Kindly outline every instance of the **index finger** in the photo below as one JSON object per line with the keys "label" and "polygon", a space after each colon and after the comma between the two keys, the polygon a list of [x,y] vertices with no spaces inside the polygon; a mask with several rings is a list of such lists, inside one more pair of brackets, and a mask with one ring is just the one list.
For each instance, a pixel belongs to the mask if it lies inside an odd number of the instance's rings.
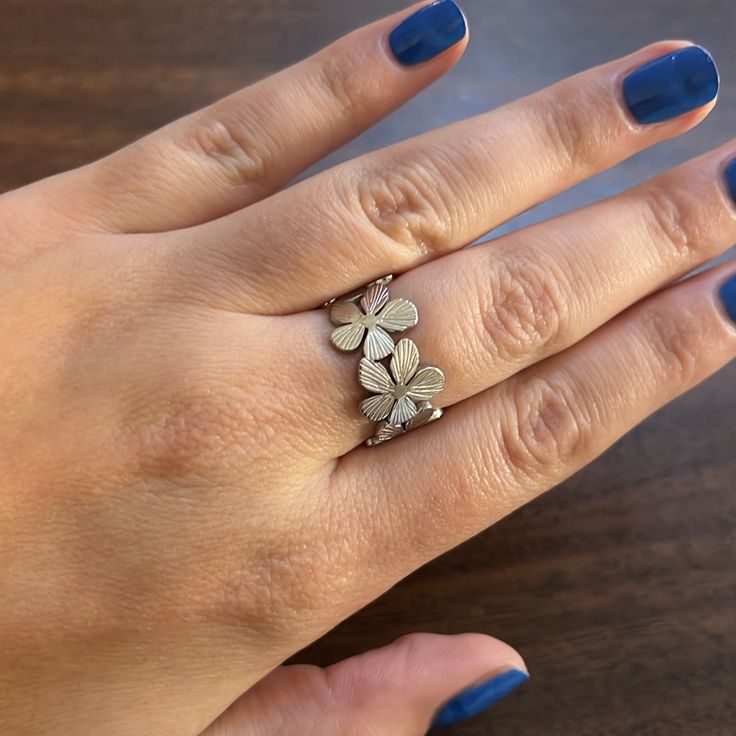
{"label": "index finger", "polygon": [[[411,7],[358,29],[302,61],[176,121],[97,162],[44,183],[48,195],[84,204],[87,216],[107,227],[129,232],[147,232],[178,229],[202,223],[244,207],[276,191],[295,176],[397,108],[451,68],[462,55],[468,40],[464,16],[452,0]],[[415,30],[408,36],[398,32],[408,24]]]}

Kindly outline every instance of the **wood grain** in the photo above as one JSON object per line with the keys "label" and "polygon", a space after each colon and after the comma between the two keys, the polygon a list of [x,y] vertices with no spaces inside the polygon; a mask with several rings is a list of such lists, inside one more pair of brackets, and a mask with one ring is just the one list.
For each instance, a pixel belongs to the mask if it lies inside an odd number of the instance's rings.
{"label": "wood grain", "polygon": [[[519,647],[533,674],[531,685],[494,709],[446,734],[517,734],[525,736],[733,736],[736,729],[736,410],[735,365],[649,420],[584,472],[475,539],[425,567],[299,656],[299,660],[327,663],[414,630],[491,632]],[[0,28],[0,189],[12,188],[93,159],[178,116],[292,62],[353,27],[401,6],[388,0],[104,0],[5,0]],[[647,152],[506,225],[515,228],[610,194],[730,138],[736,130],[736,63],[733,50],[734,6],[732,0],[521,0],[507,3],[469,0],[464,4],[474,35],[466,59],[445,79],[322,165],[508,101],[567,75],[660,38],[689,37],[709,47],[721,64],[723,83],[719,108],[697,131]]]}

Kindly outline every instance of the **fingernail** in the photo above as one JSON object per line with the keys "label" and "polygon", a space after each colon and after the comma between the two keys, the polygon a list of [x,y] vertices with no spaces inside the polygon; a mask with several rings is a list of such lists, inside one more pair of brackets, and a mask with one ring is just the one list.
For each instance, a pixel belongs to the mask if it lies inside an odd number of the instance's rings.
{"label": "fingernail", "polygon": [[439,0],[420,9],[401,22],[389,35],[389,45],[395,57],[402,65],[411,66],[425,62],[435,57],[452,46],[465,37],[467,28],[463,13],[453,0]]}
{"label": "fingernail", "polygon": [[529,675],[521,670],[511,669],[485,682],[467,689],[460,693],[444,704],[436,714],[432,724],[433,727],[440,727],[454,724],[472,717],[496,703],[529,680]]}
{"label": "fingernail", "polygon": [[714,100],[719,88],[719,75],[714,60],[707,50],[699,46],[689,46],[670,53],[647,63],[627,75],[623,81],[623,92],[625,100],[633,116],[639,123],[648,124],[666,121],[684,114]]}
{"label": "fingernail", "polygon": [[735,274],[722,284],[719,290],[719,295],[724,307],[726,313],[735,324],[736,322],[736,274]]}
{"label": "fingernail", "polygon": [[724,177],[727,189],[734,203],[736,203],[736,157],[733,157],[726,165],[723,172]]}

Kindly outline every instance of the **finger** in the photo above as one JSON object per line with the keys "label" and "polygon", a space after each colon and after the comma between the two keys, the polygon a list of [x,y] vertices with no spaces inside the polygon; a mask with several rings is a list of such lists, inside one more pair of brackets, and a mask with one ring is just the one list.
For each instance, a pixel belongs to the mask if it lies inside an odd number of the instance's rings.
{"label": "finger", "polygon": [[[451,0],[443,0],[419,11],[411,20],[415,41],[432,40],[434,45],[425,44],[422,64],[406,56],[406,44],[399,47],[400,35],[390,33],[408,12],[392,15],[348,35],[304,61],[171,124],[107,158],[57,180],[66,201],[85,202],[90,215],[108,227],[128,231],[154,231],[176,229],[203,222],[242,207],[273,192],[304,169],[367,128],[446,72],[462,56],[467,40],[463,15]],[[391,38],[403,59],[404,64],[392,53]],[[423,49],[415,46],[415,56]]]}
{"label": "finger", "polygon": [[[713,105],[719,79],[713,61],[705,50],[678,42],[664,42],[576,76],[522,100],[336,167],[250,208],[193,231],[191,266],[204,279],[209,271],[212,290],[238,307],[270,313],[295,311],[313,306],[388,273],[400,272],[465,245],[521,211],[655,143],[687,131],[704,118]],[[662,115],[675,116],[663,122],[637,122],[629,104],[641,113],[641,90],[662,103]],[[222,286],[237,281],[235,289]]]}
{"label": "finger", "polygon": [[[727,250],[736,239],[736,207],[723,172],[736,171],[736,142],[732,142],[633,189],[586,208],[419,267],[396,279],[391,285],[392,298],[406,297],[417,305],[420,323],[407,334],[419,346],[422,364],[438,365],[445,374],[445,389],[432,402],[437,406],[448,406],[484,390],[535,363],[568,348],[637,301]],[[346,393],[327,390],[312,414],[324,423],[324,432],[335,455],[345,454],[375,430],[356,409],[367,394],[350,374],[359,354],[338,353],[326,338],[332,327],[324,313],[312,313],[294,318],[290,329],[311,335],[312,348],[292,354],[292,359],[305,364],[295,371],[298,380],[314,373],[315,360],[328,383],[346,389]],[[315,394],[305,389],[307,400]]]}
{"label": "finger", "polygon": [[354,535],[357,570],[365,564],[400,575],[491,524],[577,471],[646,417],[711,374],[736,357],[736,270],[731,263],[672,286],[640,303],[570,349],[451,409],[441,421],[375,448],[361,448],[343,458],[328,498],[353,499],[338,510],[341,523],[348,529],[361,529]]}
{"label": "finger", "polygon": [[343,736],[348,733],[357,736],[418,736],[425,733],[434,716],[436,726],[447,725],[468,718],[494,704],[529,679],[521,655],[503,642],[481,634],[447,636],[431,634],[410,634],[386,646],[345,660],[324,669],[306,665],[292,665],[277,669],[238,700],[222,717],[206,730],[202,736],[301,736],[307,732],[325,736]]}

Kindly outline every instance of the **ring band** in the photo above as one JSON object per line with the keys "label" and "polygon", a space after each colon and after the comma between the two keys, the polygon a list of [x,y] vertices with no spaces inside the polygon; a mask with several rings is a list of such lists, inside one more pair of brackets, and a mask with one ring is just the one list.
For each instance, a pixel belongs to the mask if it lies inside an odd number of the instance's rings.
{"label": "ring band", "polygon": [[403,338],[396,343],[391,333],[403,332],[415,326],[418,321],[417,307],[406,298],[391,299],[388,286],[393,277],[388,275],[366,285],[363,289],[346,296],[332,299],[325,305],[329,310],[331,320],[335,326],[330,337],[332,344],[341,351],[352,351],[362,347],[364,355],[358,367],[358,379],[362,387],[373,395],[360,402],[360,410],[368,418],[377,422],[375,434],[366,441],[368,445],[376,445],[436,420],[442,415],[443,409],[432,407],[432,399],[444,389],[444,374],[435,366],[421,366],[418,348],[411,339]]}

